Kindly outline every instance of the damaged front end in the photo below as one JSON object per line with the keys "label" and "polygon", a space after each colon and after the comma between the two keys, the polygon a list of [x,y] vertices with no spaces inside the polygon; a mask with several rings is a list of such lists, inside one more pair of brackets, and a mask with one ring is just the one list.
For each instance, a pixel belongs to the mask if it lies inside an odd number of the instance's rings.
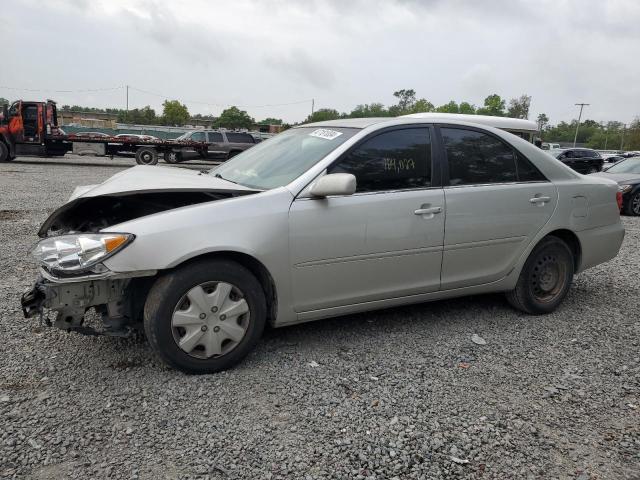
{"label": "damaged front end", "polygon": [[[91,335],[105,335],[127,337],[141,329],[141,321],[146,293],[152,281],[141,278],[115,278],[78,281],[71,283],[55,283],[40,277],[34,286],[23,294],[21,300],[23,312],[26,318],[39,317],[42,323],[65,330]],[[92,309],[96,315],[90,315]]]}
{"label": "damaged front end", "polygon": [[48,325],[85,334],[102,334],[116,336],[129,336],[141,328],[144,305],[148,292],[156,278],[158,270],[114,272],[108,269],[103,261],[135,242],[135,235],[127,232],[114,232],[109,229],[131,220],[185,207],[256,193],[256,191],[212,177],[181,169],[164,169],[157,167],[134,167],[113,177],[100,185],[76,189],[70,201],[55,211],[42,225],[38,233],[42,239],[31,252],[40,266],[40,276],[32,288],[23,294],[21,300],[24,315],[28,318],[38,317]]}

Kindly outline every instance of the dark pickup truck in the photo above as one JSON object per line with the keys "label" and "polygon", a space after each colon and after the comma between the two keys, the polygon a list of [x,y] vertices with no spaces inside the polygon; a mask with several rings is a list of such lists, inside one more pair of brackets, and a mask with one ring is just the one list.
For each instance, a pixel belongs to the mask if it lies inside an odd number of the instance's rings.
{"label": "dark pickup truck", "polygon": [[[243,132],[238,132],[211,130],[195,130],[184,134],[175,140],[187,142],[189,144],[179,148],[175,148],[164,154],[165,161],[169,163],[177,163],[190,160],[199,159],[226,160],[255,145],[257,142],[251,134]],[[200,146],[204,144],[206,148]]]}
{"label": "dark pickup truck", "polygon": [[596,173],[602,171],[604,160],[598,152],[594,150],[586,148],[567,148],[569,149],[554,150],[550,150],[549,153],[562,162],[577,172],[584,174]]}

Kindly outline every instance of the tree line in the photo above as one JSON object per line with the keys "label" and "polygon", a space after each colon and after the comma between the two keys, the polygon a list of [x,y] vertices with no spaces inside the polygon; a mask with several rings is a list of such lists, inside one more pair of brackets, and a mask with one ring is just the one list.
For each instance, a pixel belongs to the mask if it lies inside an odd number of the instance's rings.
{"label": "tree line", "polygon": [[[459,102],[452,100],[442,105],[436,106],[426,98],[417,98],[415,89],[401,89],[393,93],[396,103],[387,107],[381,103],[359,104],[349,112],[341,112],[332,108],[321,108],[309,115],[302,123],[306,123],[344,118],[383,117],[392,117],[414,113],[431,112],[487,115],[529,119],[531,97],[525,94],[507,101],[497,94],[488,95],[480,107],[466,101]],[[116,114],[118,122],[145,125],[158,125],[185,126],[193,119],[209,122],[212,128],[243,129],[250,129],[256,124],[288,125],[278,118],[268,117],[258,122],[245,111],[235,106],[228,107],[217,117],[199,114],[191,115],[186,105],[176,100],[166,100],[163,104],[162,114],[158,115],[154,109],[148,106],[131,110],[62,105],[61,111],[74,111]],[[636,118],[631,124],[627,125],[617,121],[602,123],[587,119],[580,123],[577,142],[596,149],[640,149],[640,118]],[[552,126],[546,113],[540,113],[536,119],[541,138],[548,142],[573,142],[577,121],[566,122],[562,121]],[[11,102],[0,97],[0,105]]]}

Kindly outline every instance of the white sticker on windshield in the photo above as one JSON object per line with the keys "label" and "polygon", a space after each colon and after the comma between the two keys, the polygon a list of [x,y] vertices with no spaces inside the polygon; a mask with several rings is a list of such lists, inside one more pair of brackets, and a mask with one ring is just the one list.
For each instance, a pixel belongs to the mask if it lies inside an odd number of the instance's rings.
{"label": "white sticker on windshield", "polygon": [[332,140],[336,138],[341,135],[342,135],[342,132],[326,129],[317,129],[308,135],[311,136],[321,138],[329,140]]}

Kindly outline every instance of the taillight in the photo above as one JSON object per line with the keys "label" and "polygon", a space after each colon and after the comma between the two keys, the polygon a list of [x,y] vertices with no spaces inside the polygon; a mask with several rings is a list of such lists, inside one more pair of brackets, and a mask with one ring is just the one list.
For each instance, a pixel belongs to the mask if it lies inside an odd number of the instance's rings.
{"label": "taillight", "polygon": [[622,191],[618,190],[616,194],[616,199],[619,211],[620,210],[622,210],[623,204],[623,196]]}

